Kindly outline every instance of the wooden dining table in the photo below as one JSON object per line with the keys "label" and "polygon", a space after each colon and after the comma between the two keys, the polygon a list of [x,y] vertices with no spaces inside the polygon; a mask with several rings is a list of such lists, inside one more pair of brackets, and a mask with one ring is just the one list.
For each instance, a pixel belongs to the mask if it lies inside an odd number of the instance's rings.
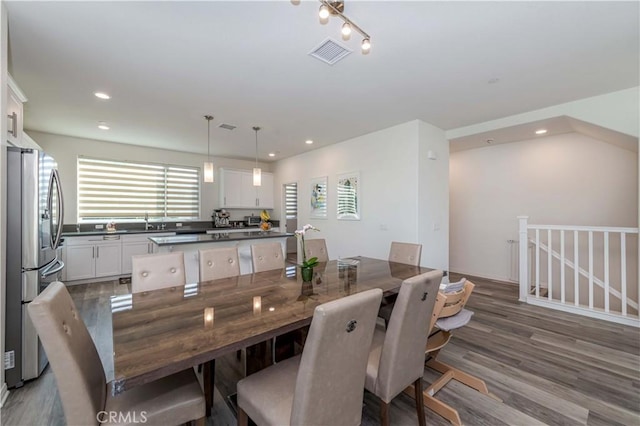
{"label": "wooden dining table", "polygon": [[113,296],[111,300],[114,361],[114,378],[111,391],[115,395],[133,387],[147,383],[186,369],[203,364],[209,368],[205,378],[205,391],[208,413],[213,400],[213,361],[218,357],[258,344],[310,324],[315,307],[321,304],[373,288],[381,288],[386,295],[397,292],[403,280],[432,269],[364,257],[354,257],[322,263],[315,267],[312,281],[303,284],[298,266],[292,265],[280,269],[126,295]]}

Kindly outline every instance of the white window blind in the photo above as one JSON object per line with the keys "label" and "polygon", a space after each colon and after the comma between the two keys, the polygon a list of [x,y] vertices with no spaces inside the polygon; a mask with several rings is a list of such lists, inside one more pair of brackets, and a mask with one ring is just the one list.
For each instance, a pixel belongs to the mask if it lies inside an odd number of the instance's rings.
{"label": "white window blind", "polygon": [[107,219],[131,219],[144,218],[146,214],[153,218],[186,219],[198,219],[200,206],[199,169],[192,167],[114,161],[79,157],[78,162],[78,220]]}
{"label": "white window blind", "polygon": [[297,183],[291,183],[289,184],[285,184],[285,213],[287,219],[292,219],[297,218]]}

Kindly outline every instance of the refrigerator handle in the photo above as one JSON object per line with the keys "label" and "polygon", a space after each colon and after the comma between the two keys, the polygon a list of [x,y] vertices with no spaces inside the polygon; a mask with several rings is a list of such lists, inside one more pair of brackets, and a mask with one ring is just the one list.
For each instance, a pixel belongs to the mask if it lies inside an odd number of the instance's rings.
{"label": "refrigerator handle", "polygon": [[46,268],[41,272],[41,278],[44,279],[51,275],[52,275],[61,271],[64,267],[65,266],[63,261],[59,259],[56,258],[54,262],[53,262]]}
{"label": "refrigerator handle", "polygon": [[61,185],[57,168],[52,170],[49,183],[48,206],[49,212],[53,212],[52,203],[54,183],[56,188],[57,196],[58,222],[56,231],[53,228],[53,216],[50,221],[50,241],[52,249],[56,249],[59,247],[63,228],[64,208],[64,203]]}

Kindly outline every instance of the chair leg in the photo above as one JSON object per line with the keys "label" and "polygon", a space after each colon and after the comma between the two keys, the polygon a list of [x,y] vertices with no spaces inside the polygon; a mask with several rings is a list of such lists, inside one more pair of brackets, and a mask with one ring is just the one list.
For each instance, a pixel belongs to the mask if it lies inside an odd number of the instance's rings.
{"label": "chair leg", "polygon": [[457,411],[450,406],[428,394],[428,390],[423,391],[424,405],[434,412],[446,419],[452,424],[456,426],[461,426],[462,424],[461,420]]}
{"label": "chair leg", "polygon": [[382,400],[380,400],[380,422],[381,426],[389,426],[390,424],[389,413],[389,409],[390,403],[387,403]]}
{"label": "chair leg", "polygon": [[422,377],[419,377],[414,383],[415,400],[418,419],[419,426],[426,426],[424,408],[423,394],[422,385]]}
{"label": "chair leg", "polygon": [[248,426],[248,418],[247,414],[242,408],[238,407],[237,425],[240,426]]}

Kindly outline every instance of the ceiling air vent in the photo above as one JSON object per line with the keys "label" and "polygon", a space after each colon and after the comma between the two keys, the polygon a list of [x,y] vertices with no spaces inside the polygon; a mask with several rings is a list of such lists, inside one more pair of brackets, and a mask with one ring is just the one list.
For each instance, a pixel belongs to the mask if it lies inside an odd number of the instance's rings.
{"label": "ceiling air vent", "polygon": [[327,38],[309,53],[309,55],[318,59],[330,65],[334,64],[352,52],[349,48],[330,38]]}
{"label": "ceiling air vent", "polygon": [[221,124],[217,127],[227,130],[233,130],[237,127],[236,126],[224,123],[222,124]]}

